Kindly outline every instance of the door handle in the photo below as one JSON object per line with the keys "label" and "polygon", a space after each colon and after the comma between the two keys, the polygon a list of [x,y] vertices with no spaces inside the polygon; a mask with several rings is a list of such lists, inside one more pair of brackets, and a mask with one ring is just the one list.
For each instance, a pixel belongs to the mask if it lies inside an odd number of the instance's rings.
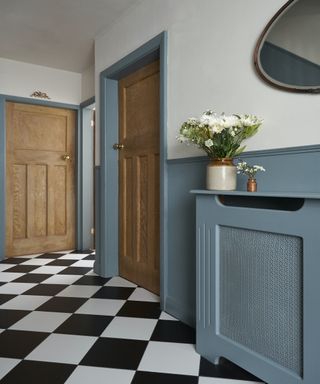
{"label": "door handle", "polygon": [[113,143],[113,149],[116,150],[120,150],[124,149],[124,145],[119,143],[115,143],[114,145]]}
{"label": "door handle", "polygon": [[62,157],[62,159],[66,161],[70,161],[71,160],[71,156],[68,154],[64,154]]}

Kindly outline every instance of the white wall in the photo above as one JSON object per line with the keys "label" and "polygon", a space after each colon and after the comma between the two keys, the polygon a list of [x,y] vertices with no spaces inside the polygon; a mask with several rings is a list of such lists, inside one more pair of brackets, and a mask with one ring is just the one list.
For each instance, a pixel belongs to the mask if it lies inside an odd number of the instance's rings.
{"label": "white wall", "polygon": [[98,77],[100,72],[164,30],[168,32],[168,158],[175,158],[198,155],[199,152],[176,142],[175,138],[181,122],[190,116],[197,115],[208,108],[227,113],[254,113],[264,118],[265,122],[259,134],[249,140],[247,150],[254,150],[314,144],[320,144],[320,132],[318,115],[320,95],[294,94],[273,89],[259,79],[254,70],[252,57],[256,42],[266,24],[274,14],[286,1],[282,0],[143,0],[96,39],[95,56],[95,67],[96,95],[98,100]]}
{"label": "white wall", "polygon": [[50,98],[50,101],[72,104],[79,104],[81,101],[81,74],[72,72],[55,69],[47,67],[41,66],[0,58],[0,94],[4,94],[22,97],[29,97],[35,90],[39,90],[48,94]]}
{"label": "white wall", "polygon": [[81,78],[81,91],[82,89],[81,101],[85,101],[95,96],[95,70],[94,65],[93,65],[89,67],[82,73]]}

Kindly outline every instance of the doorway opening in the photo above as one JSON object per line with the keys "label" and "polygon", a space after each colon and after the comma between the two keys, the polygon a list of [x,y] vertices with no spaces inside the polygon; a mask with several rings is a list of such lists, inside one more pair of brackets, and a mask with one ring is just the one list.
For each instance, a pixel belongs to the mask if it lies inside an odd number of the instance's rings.
{"label": "doorway opening", "polygon": [[80,199],[81,209],[80,208],[81,216],[80,218],[79,216],[81,249],[86,250],[91,250],[95,249],[95,180],[94,182],[95,176],[94,170],[95,164],[95,151],[96,123],[95,101],[91,99],[81,105],[81,137],[82,137],[80,150],[81,186],[80,190],[82,194]]}

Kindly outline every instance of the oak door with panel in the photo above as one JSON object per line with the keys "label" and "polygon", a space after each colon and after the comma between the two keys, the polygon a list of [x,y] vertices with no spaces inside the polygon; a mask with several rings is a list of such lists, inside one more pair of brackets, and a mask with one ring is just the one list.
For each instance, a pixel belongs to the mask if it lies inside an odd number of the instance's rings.
{"label": "oak door with panel", "polygon": [[119,247],[120,253],[119,257],[120,275],[155,293],[159,294],[160,279],[159,275],[160,221],[160,163],[159,159],[160,135],[160,121],[159,71],[159,62],[157,61],[142,68],[119,81],[119,143],[124,146],[119,152]]}
{"label": "oak door with panel", "polygon": [[75,248],[75,131],[76,117],[75,112],[70,110],[8,102],[6,106],[7,137],[6,144],[6,257],[12,256],[61,250]]}

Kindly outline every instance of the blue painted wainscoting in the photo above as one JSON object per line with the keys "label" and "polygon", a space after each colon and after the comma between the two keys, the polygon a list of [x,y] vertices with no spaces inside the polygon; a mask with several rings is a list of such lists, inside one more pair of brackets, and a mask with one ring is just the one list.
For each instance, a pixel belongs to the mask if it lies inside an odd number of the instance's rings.
{"label": "blue painted wainscoting", "polygon": [[[166,272],[163,302],[164,309],[187,324],[195,326],[196,302],[196,239],[195,234],[196,222],[195,197],[189,193],[191,189],[205,189],[206,167],[208,160],[205,156],[179,159],[167,160],[167,175],[168,179],[167,190],[168,200],[167,221],[168,225],[166,226],[168,245],[163,261],[166,266]],[[271,192],[320,192],[320,145],[249,152],[244,153],[241,159],[253,164],[263,165],[267,171],[257,176],[258,191]],[[97,231],[96,236],[97,248],[101,246],[101,252],[96,252],[101,256],[97,259],[95,269],[97,273],[104,269],[103,265],[108,262],[104,246],[98,242],[102,240],[104,244],[104,239],[99,240],[99,225],[96,225]],[[104,192],[100,189],[99,180],[99,168],[96,167],[96,219],[99,223],[101,211],[99,207],[100,195]],[[246,190],[246,177],[238,175],[238,190]]]}
{"label": "blue painted wainscoting", "polygon": [[[196,253],[196,241],[195,232],[196,224],[195,197],[189,193],[191,189],[205,189],[206,165],[209,160],[205,157],[167,160],[168,170],[168,241],[167,268],[168,272],[167,283],[167,296],[165,300],[165,308],[179,319],[191,325],[195,326],[195,314],[196,308],[195,303],[196,287],[195,283]],[[257,175],[258,191],[273,192],[320,192],[320,145],[312,146],[288,148],[250,152],[244,153],[241,159],[249,163],[262,165],[266,168],[266,172]],[[247,177],[238,175],[237,190],[246,190]]]}

